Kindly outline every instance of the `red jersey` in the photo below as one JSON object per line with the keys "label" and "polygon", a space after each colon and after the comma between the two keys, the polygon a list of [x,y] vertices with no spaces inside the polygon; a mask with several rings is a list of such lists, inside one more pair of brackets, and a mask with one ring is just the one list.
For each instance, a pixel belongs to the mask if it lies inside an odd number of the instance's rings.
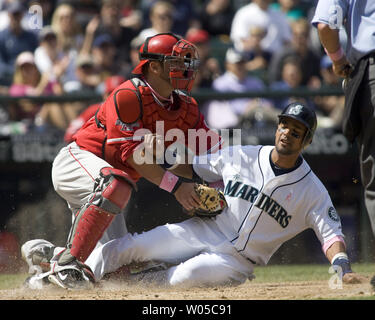
{"label": "red jersey", "polygon": [[123,83],[112,92],[99,108],[94,117],[88,120],[78,132],[73,137],[77,144],[83,149],[89,151],[102,158],[114,167],[125,171],[136,181],[141,177],[126,161],[133,153],[136,147],[141,143],[141,139],[133,139],[138,129],[146,129],[156,134],[157,124],[163,124],[164,134],[173,129],[180,129],[184,134],[186,146],[188,145],[189,129],[203,129],[205,133],[210,131],[205,150],[198,149],[200,143],[196,143],[197,149],[193,151],[200,154],[204,152],[216,151],[220,146],[221,140],[218,134],[208,128],[194,98],[187,100],[182,93],[173,92],[173,101],[167,110],[158,103],[150,88],[140,79],[134,78]]}
{"label": "red jersey", "polygon": [[99,103],[91,105],[84,110],[77,118],[72,120],[69,125],[65,132],[64,139],[65,142],[69,143],[73,141],[73,137],[76,132],[82,127],[84,123],[94,116],[101,104]]}

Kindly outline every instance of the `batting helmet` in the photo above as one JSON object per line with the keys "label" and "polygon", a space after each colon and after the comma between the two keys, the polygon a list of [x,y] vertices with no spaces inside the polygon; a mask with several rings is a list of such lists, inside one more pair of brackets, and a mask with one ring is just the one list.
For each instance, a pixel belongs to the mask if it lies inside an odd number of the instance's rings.
{"label": "batting helmet", "polygon": [[309,107],[299,102],[293,102],[284,108],[280,115],[278,115],[280,121],[283,118],[291,118],[296,120],[303,124],[307,129],[306,134],[304,138],[303,145],[311,142],[314,134],[317,127],[317,118],[315,112]]}
{"label": "batting helmet", "polygon": [[172,86],[176,89],[191,91],[199,64],[198,52],[195,46],[191,43],[172,33],[161,33],[147,38],[140,48],[139,55],[140,63],[136,66],[132,72],[134,74],[143,74],[143,66],[150,61],[157,61],[164,62],[168,60],[170,66],[169,73]]}

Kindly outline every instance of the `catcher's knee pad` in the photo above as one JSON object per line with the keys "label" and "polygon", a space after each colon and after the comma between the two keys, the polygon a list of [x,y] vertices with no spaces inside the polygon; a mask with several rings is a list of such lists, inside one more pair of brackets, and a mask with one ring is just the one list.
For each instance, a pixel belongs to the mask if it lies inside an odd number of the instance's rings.
{"label": "catcher's knee pad", "polygon": [[115,215],[119,213],[124,209],[130,198],[132,189],[136,188],[135,184],[126,173],[120,170],[106,167],[101,170],[100,175],[97,179],[94,190],[94,194],[90,201],[86,204],[77,212],[70,235],[68,242],[68,247],[72,256],[83,262],[84,262],[92,251],[103,234],[112,221]]}
{"label": "catcher's knee pad", "polygon": [[100,207],[114,214],[121,212],[129,201],[131,194],[133,188],[136,189],[136,185],[128,175],[128,174],[121,170],[109,167],[101,168],[100,175],[96,180],[96,183],[94,189],[94,195],[90,202],[97,204]]}

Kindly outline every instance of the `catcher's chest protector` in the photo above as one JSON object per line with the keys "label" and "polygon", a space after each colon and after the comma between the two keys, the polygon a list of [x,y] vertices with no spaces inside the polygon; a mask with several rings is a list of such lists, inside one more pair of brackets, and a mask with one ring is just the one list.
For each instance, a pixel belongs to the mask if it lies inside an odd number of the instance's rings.
{"label": "catcher's chest protector", "polygon": [[[201,120],[201,116],[196,102],[192,98],[191,102],[187,102],[178,95],[174,93],[174,104],[172,110],[168,110],[158,105],[153,96],[150,88],[143,83],[140,79],[135,78],[125,82],[112,93],[101,106],[94,117],[88,121],[80,131],[75,135],[77,144],[82,148],[91,152],[104,159],[115,168],[121,169],[131,174],[136,181],[139,177],[138,173],[124,163],[124,154],[129,155],[132,151],[141,141],[133,141],[133,136],[138,129],[147,129],[155,134],[157,126],[162,126],[163,132],[156,132],[161,134],[165,134],[172,129],[180,129],[184,133],[186,145],[188,142],[188,130],[200,127],[204,127]],[[166,146],[175,141],[166,141]]]}
{"label": "catcher's chest protector", "polygon": [[118,100],[116,104],[117,112],[123,122],[129,125],[136,125],[137,121],[142,127],[148,129],[152,132],[156,132],[156,121],[163,121],[164,129],[164,133],[171,129],[179,128],[187,135],[188,129],[195,128],[199,121],[200,115],[198,107],[195,101],[193,100],[189,103],[174,93],[174,101],[172,110],[168,110],[160,106],[155,100],[149,87],[139,79],[135,78],[127,82],[123,88],[136,89],[140,100],[140,108],[135,109],[136,114],[133,112],[130,119],[125,116],[121,116],[124,114],[129,114],[127,105],[123,104]]}

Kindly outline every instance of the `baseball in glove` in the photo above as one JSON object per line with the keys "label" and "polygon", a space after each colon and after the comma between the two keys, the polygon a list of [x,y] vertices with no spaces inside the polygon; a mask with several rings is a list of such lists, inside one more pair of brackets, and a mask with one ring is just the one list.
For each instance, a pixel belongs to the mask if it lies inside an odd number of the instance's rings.
{"label": "baseball in glove", "polygon": [[227,203],[224,196],[223,192],[217,189],[201,184],[195,184],[195,190],[199,197],[201,202],[200,207],[194,210],[193,214],[197,216],[204,217],[213,217],[221,213],[226,206],[227,208]]}

